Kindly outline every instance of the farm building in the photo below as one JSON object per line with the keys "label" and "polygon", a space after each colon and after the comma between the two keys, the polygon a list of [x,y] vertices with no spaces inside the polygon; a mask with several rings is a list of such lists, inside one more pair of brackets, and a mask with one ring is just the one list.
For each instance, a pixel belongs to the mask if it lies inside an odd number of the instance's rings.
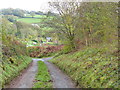
{"label": "farm building", "polygon": [[52,38],[50,37],[46,37],[47,42],[51,42],[52,40]]}

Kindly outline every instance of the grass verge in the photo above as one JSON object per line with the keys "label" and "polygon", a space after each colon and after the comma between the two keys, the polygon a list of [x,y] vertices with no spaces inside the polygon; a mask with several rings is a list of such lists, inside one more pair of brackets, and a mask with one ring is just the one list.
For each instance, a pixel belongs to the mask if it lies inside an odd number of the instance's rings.
{"label": "grass verge", "polygon": [[48,71],[47,67],[44,62],[40,61],[38,61],[38,72],[35,78],[35,82],[33,88],[52,88],[52,83],[49,72]]}
{"label": "grass verge", "polygon": [[118,88],[118,57],[112,54],[108,53],[105,52],[109,50],[104,49],[96,48],[88,48],[86,49],[72,53],[66,54],[64,54],[60,56],[53,58],[55,59],[50,60],[50,62],[52,62],[56,65],[62,70],[68,74],[76,83],[78,87],[83,88]]}
{"label": "grass verge", "polygon": [[2,85],[3,88],[5,84],[7,84],[17,76],[18,76],[23,69],[24,69],[31,63],[32,59],[30,57],[24,56],[18,56],[20,57],[15,58],[17,57],[12,57],[9,59],[3,62],[2,63],[0,66],[0,70],[1,72],[0,77],[0,81]]}

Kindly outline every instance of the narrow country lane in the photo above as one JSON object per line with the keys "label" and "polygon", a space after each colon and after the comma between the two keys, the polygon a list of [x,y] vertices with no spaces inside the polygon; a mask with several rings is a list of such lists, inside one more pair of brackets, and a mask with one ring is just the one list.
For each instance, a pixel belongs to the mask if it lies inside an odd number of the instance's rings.
{"label": "narrow country lane", "polygon": [[69,77],[65,74],[57,67],[51,63],[46,60],[49,60],[53,58],[51,57],[49,58],[37,59],[33,59],[32,65],[29,66],[28,69],[27,69],[18,77],[13,80],[10,84],[11,85],[6,85],[5,89],[6,88],[32,88],[34,81],[35,76],[37,72],[37,61],[42,60],[40,61],[44,61],[47,66],[51,76],[53,83],[53,88],[75,88],[75,85]]}

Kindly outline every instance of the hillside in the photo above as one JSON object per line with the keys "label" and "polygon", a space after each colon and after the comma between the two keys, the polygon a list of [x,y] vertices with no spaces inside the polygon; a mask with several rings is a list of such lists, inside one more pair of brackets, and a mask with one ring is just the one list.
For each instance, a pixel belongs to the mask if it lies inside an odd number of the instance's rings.
{"label": "hillside", "polygon": [[98,46],[100,47],[87,47],[81,50],[76,52],[72,52],[68,54],[63,54],[59,56],[57,56],[52,60],[49,61],[53,63],[56,65],[62,70],[70,76],[75,82],[78,88],[111,88],[118,88],[118,57],[116,57],[117,53],[116,52],[116,56],[112,51],[111,53],[109,49],[106,45],[106,47],[102,47]]}

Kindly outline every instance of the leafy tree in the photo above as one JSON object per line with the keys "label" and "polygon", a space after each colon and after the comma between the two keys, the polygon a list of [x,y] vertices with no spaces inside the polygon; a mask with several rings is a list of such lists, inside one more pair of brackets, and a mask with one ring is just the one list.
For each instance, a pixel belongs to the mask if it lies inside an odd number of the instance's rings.
{"label": "leafy tree", "polygon": [[18,17],[17,16],[9,15],[4,15],[3,17],[7,19],[11,22],[15,22]]}
{"label": "leafy tree", "polygon": [[8,9],[3,9],[1,10],[3,15],[12,15],[20,17],[23,17],[26,11],[19,9],[7,8]]}
{"label": "leafy tree", "polygon": [[112,38],[115,38],[117,30],[117,19],[118,19],[116,10],[117,6],[117,3],[111,2],[113,3],[94,2],[90,3],[89,1],[89,3],[83,2],[79,8],[78,9],[80,18],[79,20],[83,23],[80,23],[80,29],[83,30],[84,37],[86,40],[86,45],[89,45],[95,43],[106,42],[110,42]]}
{"label": "leafy tree", "polygon": [[35,15],[35,12],[31,12],[30,14],[32,17],[32,19]]}

